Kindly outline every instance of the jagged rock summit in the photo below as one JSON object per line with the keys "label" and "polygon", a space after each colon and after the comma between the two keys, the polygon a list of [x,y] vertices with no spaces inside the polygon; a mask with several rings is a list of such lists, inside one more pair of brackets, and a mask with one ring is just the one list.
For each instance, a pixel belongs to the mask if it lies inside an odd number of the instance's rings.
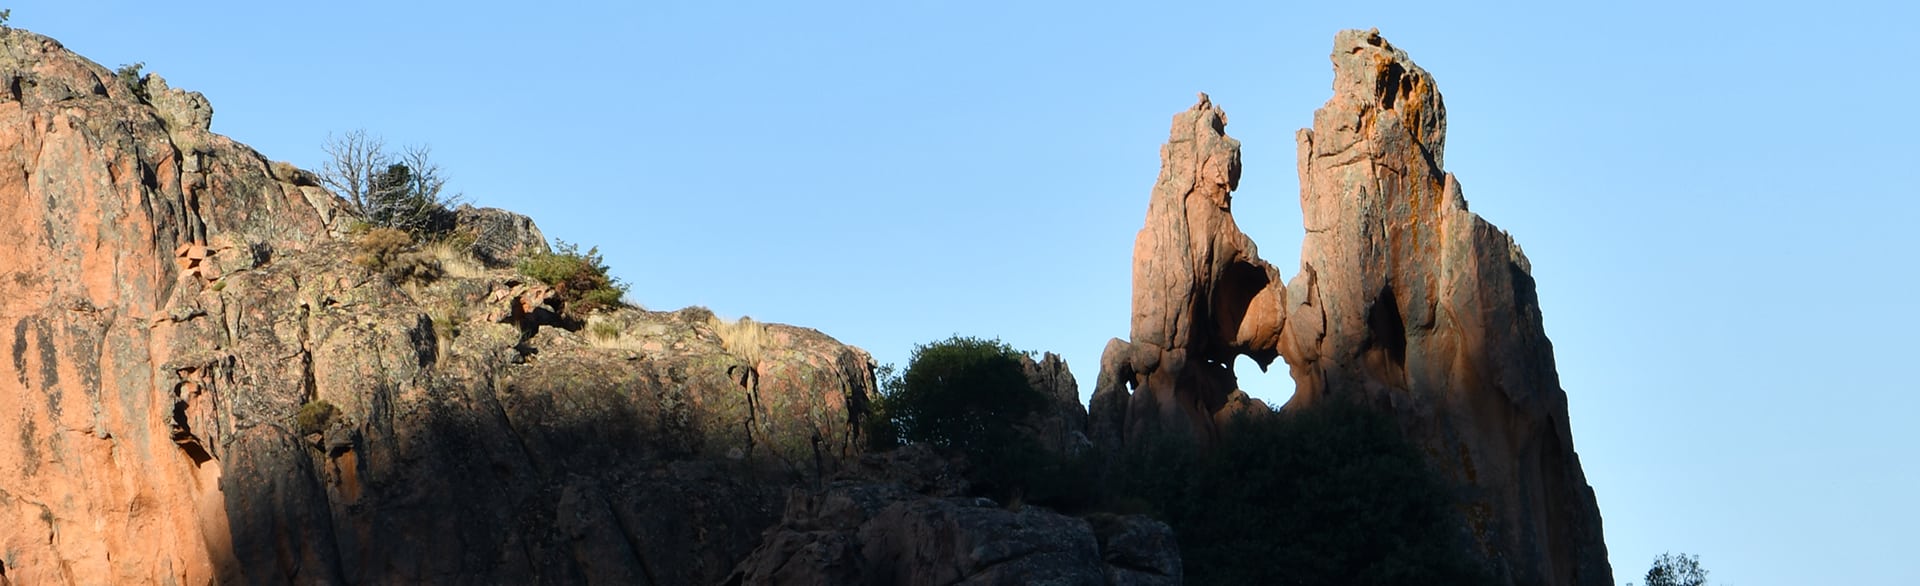
{"label": "jagged rock summit", "polygon": [[1450,485],[1473,548],[1507,584],[1611,584],[1598,507],[1573,448],[1565,394],[1559,383],[1527,260],[1511,237],[1468,210],[1458,182],[1443,169],[1445,111],[1432,77],[1374,31],[1343,31],[1334,42],[1334,95],[1296,137],[1305,231],[1300,270],[1285,285],[1233,222],[1229,204],[1240,173],[1239,143],[1225,134],[1226,115],[1206,98],[1175,118],[1145,223],[1135,244],[1132,338],[1108,343],[1092,405],[1090,431],[1096,442],[1110,447],[1142,436],[1149,429],[1182,429],[1205,438],[1216,435],[1237,398],[1231,364],[1241,354],[1265,364],[1276,356],[1284,358],[1297,385],[1289,410],[1331,400],[1356,402],[1392,416]]}

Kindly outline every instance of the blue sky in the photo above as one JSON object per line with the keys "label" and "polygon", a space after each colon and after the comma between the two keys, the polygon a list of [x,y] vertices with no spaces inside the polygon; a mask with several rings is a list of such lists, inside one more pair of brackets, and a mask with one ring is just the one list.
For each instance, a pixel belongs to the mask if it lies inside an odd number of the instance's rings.
{"label": "blue sky", "polygon": [[[1659,552],[1698,553],[1718,584],[1920,584],[1911,551],[1920,525],[1915,318],[1920,118],[1914,114],[1917,9],[1898,3],[1596,3],[1566,7],[1323,2],[1318,5],[914,2],[427,3],[96,2],[11,2],[13,25],[50,35],[108,67],[135,61],[214,102],[214,128],[279,159],[317,168],[326,134],[363,127],[396,143],[429,143],[457,189],[476,203],[529,213],[550,237],[599,246],[638,301],[656,310],[703,304],[722,314],[812,326],[899,363],[914,344],[962,332],[1065,355],[1088,392],[1105,340],[1128,333],[1131,243],[1142,220],[1169,119],[1205,90],[1228,112],[1247,167],[1235,214],[1268,259],[1292,275],[1301,235],[1292,135],[1330,95],[1330,39],[1338,29],[1376,27],[1436,77],[1450,112],[1447,160],[1475,210],[1515,235],[1531,257],[1586,473],[1598,493],[1617,581],[1635,581]],[[1243,380],[1256,395],[1283,401],[1291,384],[1281,370]]]}

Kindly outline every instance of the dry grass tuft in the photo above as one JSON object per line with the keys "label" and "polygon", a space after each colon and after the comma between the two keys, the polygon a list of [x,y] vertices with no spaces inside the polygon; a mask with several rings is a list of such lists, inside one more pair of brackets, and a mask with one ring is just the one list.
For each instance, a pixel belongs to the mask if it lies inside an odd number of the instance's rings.
{"label": "dry grass tuft", "polygon": [[588,316],[585,330],[587,334],[585,338],[592,347],[605,349],[620,350],[643,353],[649,352],[644,336],[628,336],[624,326],[605,313],[595,313]]}
{"label": "dry grass tuft", "polygon": [[412,236],[403,231],[390,228],[374,228],[356,237],[357,253],[351,261],[355,264],[384,276],[391,282],[397,284],[411,281],[430,282],[444,275],[443,269],[437,259],[419,252],[412,251],[413,245]]}
{"label": "dry grass tuft", "polygon": [[711,316],[709,322],[721,338],[725,349],[730,353],[750,364],[759,364],[762,360],[768,335],[766,325],[744,316],[732,322],[725,321],[716,316]]}
{"label": "dry grass tuft", "polygon": [[420,246],[422,254],[437,261],[444,274],[449,277],[467,279],[483,277],[486,272],[485,265],[471,254],[471,238],[463,238],[458,235],[450,235],[426,243]]}
{"label": "dry grass tuft", "polygon": [[621,337],[622,331],[619,325],[598,316],[591,316],[588,321],[588,331],[591,337],[603,341],[612,341]]}

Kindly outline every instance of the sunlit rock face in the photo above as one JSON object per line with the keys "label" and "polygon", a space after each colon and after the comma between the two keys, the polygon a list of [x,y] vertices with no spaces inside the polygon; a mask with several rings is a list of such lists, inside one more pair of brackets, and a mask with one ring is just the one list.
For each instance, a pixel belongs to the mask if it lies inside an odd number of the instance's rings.
{"label": "sunlit rock face", "polygon": [[[347,207],[307,173],[208,131],[213,109],[201,95],[169,88],[156,77],[125,79],[37,34],[0,28],[0,345],[0,584],[503,583],[704,584],[720,581],[779,518],[785,487],[797,477],[825,475],[858,455],[857,428],[874,380],[869,355],[815,330],[767,323],[746,342],[724,339],[706,310],[660,312],[626,309],[600,317],[591,332],[554,327],[555,291],[516,275],[509,257],[546,247],[529,220],[499,211],[463,210],[458,221],[473,241],[479,264],[466,275],[398,284],[355,264]],[[303,417],[303,405],[332,405],[328,417]]]}
{"label": "sunlit rock face", "polygon": [[[1137,236],[1134,251],[1131,339],[1111,341],[1103,356],[1102,373],[1094,396],[1095,410],[1107,409],[1105,419],[1096,419],[1095,436],[1114,437],[1146,433],[1147,429],[1168,428],[1211,438],[1218,428],[1214,415],[1223,411],[1237,388],[1231,368],[1236,355],[1249,355],[1265,366],[1277,355],[1286,293],[1276,269],[1259,259],[1252,240],[1240,231],[1231,214],[1231,193],[1237,186],[1241,170],[1239,143],[1225,134],[1226,115],[1203,94],[1196,105],[1174,117],[1170,139],[1161,149],[1162,168],[1150,200],[1147,222]],[[1127,385],[1135,389],[1124,405],[1110,404],[1127,393]],[[1115,420],[1115,410],[1126,414]]]}
{"label": "sunlit rock face", "polygon": [[1183,429],[1203,438],[1215,436],[1238,398],[1231,367],[1235,356],[1248,355],[1263,364],[1276,355],[1285,359],[1297,388],[1286,408],[1302,408],[1327,400],[1354,401],[1391,415],[1453,487],[1457,507],[1474,546],[1508,584],[1610,584],[1612,580],[1595,500],[1574,451],[1565,403],[1526,259],[1510,236],[1468,210],[1459,182],[1443,170],[1445,111],[1432,77],[1374,31],[1343,31],[1334,39],[1334,95],[1296,137],[1305,235],[1299,272],[1284,285],[1231,220],[1230,196],[1240,173],[1238,143],[1224,134],[1226,116],[1206,99],[1175,118],[1172,136],[1162,151],[1162,172],[1136,245],[1131,339],[1109,342],[1091,407],[1090,434],[1098,445],[1118,446],[1153,429]]}

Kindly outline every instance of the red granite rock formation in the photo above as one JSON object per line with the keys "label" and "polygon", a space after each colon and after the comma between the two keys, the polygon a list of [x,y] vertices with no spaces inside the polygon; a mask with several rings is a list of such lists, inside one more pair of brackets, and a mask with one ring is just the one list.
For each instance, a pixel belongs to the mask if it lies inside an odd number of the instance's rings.
{"label": "red granite rock formation", "polygon": [[1133,434],[1148,426],[1187,430],[1208,437],[1218,428],[1212,417],[1223,410],[1236,387],[1231,367],[1235,356],[1249,355],[1264,366],[1277,355],[1285,293],[1277,270],[1258,258],[1253,242],[1239,230],[1231,214],[1231,193],[1237,186],[1241,169],[1239,142],[1225,135],[1226,115],[1202,93],[1197,104],[1174,118],[1169,142],[1161,148],[1162,168],[1150,200],[1147,222],[1137,236],[1134,250],[1132,334],[1130,340],[1111,343],[1103,357],[1102,380],[1124,381],[1134,387],[1123,434]]}
{"label": "red granite rock formation", "polygon": [[0,349],[0,584],[386,583],[714,583],[753,549],[762,529],[778,521],[784,483],[799,474],[822,474],[855,455],[855,429],[873,377],[868,355],[814,330],[769,324],[750,358],[729,350],[703,309],[668,313],[626,309],[598,316],[592,335],[544,325],[538,314],[557,310],[554,294],[508,269],[519,254],[546,246],[529,220],[500,211],[462,210],[459,222],[490,269],[399,286],[354,264],[345,203],[315,185],[311,175],[209,131],[211,109],[204,97],[166,87],[157,77],[128,81],[37,34],[0,26]]}
{"label": "red granite rock formation", "polygon": [[1175,118],[1173,137],[1162,150],[1163,170],[1135,251],[1133,339],[1109,343],[1092,407],[1090,431],[1098,444],[1123,443],[1154,423],[1180,422],[1212,434],[1235,384],[1230,367],[1236,354],[1269,361],[1276,352],[1286,359],[1297,386],[1291,409],[1331,400],[1354,401],[1392,415],[1452,486],[1476,547],[1508,584],[1610,584],[1611,577],[1596,503],[1573,448],[1565,395],[1559,384],[1527,260],[1510,237],[1468,210],[1458,182],[1443,170],[1445,107],[1430,75],[1374,32],[1344,31],[1334,41],[1335,94],[1297,138],[1305,239],[1300,270],[1284,288],[1234,225],[1227,204],[1238,173],[1237,143],[1222,133],[1225,117],[1206,100]]}

